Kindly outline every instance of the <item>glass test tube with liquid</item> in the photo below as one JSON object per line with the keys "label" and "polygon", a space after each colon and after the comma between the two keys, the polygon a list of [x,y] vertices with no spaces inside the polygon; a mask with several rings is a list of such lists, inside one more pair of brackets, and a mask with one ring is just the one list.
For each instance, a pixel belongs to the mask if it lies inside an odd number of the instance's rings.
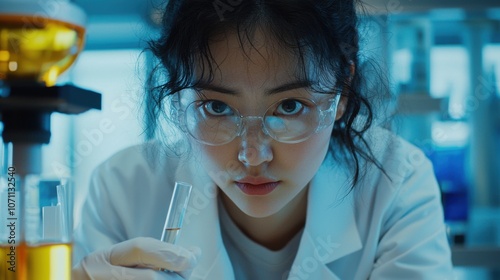
{"label": "glass test tube with liquid", "polygon": [[166,218],[164,226],[164,229],[162,233],[161,240],[165,242],[175,244],[178,236],[182,227],[183,220],[188,204],[191,192],[192,186],[189,184],[182,182],[176,182]]}

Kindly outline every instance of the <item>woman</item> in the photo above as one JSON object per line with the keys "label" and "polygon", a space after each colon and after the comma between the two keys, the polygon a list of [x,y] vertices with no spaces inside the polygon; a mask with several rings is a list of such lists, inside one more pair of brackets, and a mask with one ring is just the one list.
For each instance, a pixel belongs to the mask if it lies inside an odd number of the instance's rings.
{"label": "woman", "polygon": [[[160,62],[150,80],[159,84],[150,90],[146,99],[149,115],[153,123],[148,132],[162,134],[164,121],[179,128],[180,139],[167,138],[122,151],[100,166],[95,172],[76,238],[77,264],[72,275],[78,279],[452,279],[452,271],[437,183],[434,178],[431,164],[419,150],[381,128],[372,127],[372,106],[361,86],[365,80],[359,70],[356,1],[279,0],[217,1],[193,0],[170,0],[166,8],[161,37],[151,43],[151,49]],[[175,180],[194,185],[194,193],[178,243],[174,245],[158,241]]]}

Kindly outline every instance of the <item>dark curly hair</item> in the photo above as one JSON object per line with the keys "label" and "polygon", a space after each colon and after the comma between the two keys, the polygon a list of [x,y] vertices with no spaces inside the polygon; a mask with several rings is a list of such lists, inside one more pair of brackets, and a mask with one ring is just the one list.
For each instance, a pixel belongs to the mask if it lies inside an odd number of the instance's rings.
{"label": "dark curly hair", "polygon": [[[327,94],[341,93],[347,100],[343,116],[335,122],[330,144],[330,151],[336,158],[343,158],[354,168],[353,188],[362,176],[361,157],[383,170],[373,155],[367,141],[362,137],[373,123],[373,109],[361,88],[364,83],[358,65],[359,40],[357,7],[362,3],[352,0],[170,0],[166,6],[162,21],[160,37],[149,42],[149,49],[158,61],[148,81],[146,114],[149,121],[145,131],[150,135],[157,134],[161,115],[165,113],[165,98],[187,88],[194,88],[203,79],[212,78],[216,68],[209,46],[211,42],[220,35],[232,32],[237,34],[242,46],[246,43],[252,44],[251,38],[257,28],[262,28],[283,50],[290,51],[299,58],[301,73],[308,80],[317,81],[311,86],[311,90]],[[194,68],[200,61],[209,62],[199,78],[195,76]],[[308,65],[314,65],[314,71],[307,69]],[[353,73],[353,65],[356,69]]]}

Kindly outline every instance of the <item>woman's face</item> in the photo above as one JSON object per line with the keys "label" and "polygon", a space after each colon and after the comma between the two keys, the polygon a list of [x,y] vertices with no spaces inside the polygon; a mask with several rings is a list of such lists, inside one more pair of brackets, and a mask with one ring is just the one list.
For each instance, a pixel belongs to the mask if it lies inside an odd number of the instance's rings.
{"label": "woman's face", "polygon": [[[333,124],[313,135],[303,142],[292,144],[281,143],[264,134],[259,121],[247,123],[247,130],[240,136],[228,143],[218,146],[213,146],[199,143],[190,137],[193,151],[217,186],[242,212],[252,217],[268,217],[289,206],[291,201],[300,194],[304,194],[309,182],[315,174],[322,162],[327,152]],[[253,41],[255,46],[242,50],[237,37],[233,35],[211,45],[212,54],[217,64],[213,81],[199,89],[207,99],[220,101],[236,109],[244,116],[262,116],[270,105],[284,98],[308,98],[317,101],[322,101],[329,97],[322,94],[310,92],[305,84],[297,80],[297,59],[263,38],[262,33],[257,32]],[[200,98],[196,93],[182,93],[181,104],[187,104]]]}

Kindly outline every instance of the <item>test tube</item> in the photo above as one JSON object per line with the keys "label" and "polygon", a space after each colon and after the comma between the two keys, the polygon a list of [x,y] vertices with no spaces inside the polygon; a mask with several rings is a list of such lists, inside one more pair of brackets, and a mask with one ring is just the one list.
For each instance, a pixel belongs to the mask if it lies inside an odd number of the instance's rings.
{"label": "test tube", "polygon": [[172,197],[170,203],[164,226],[164,229],[160,240],[169,243],[175,244],[178,236],[182,227],[183,219],[186,211],[190,196],[192,187],[190,184],[182,182],[175,182],[175,185]]}

